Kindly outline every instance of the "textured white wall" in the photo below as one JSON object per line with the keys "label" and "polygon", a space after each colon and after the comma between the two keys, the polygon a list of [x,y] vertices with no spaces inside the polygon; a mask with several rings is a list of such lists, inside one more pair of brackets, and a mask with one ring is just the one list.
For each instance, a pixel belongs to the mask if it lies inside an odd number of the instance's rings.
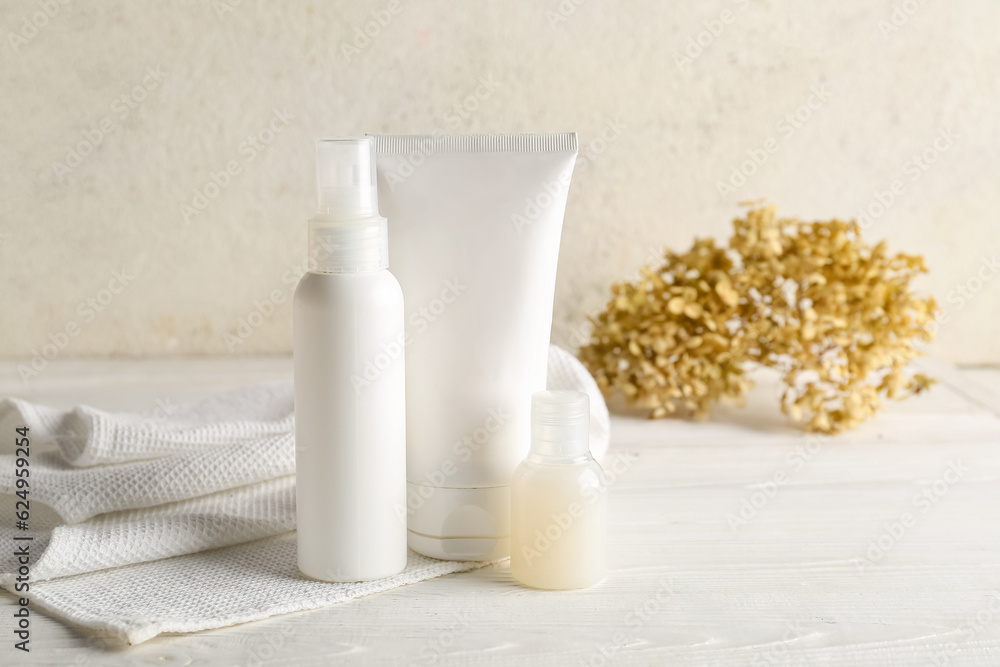
{"label": "textured white wall", "polygon": [[[854,216],[898,180],[893,202],[868,230],[872,238],[888,237],[891,248],[925,254],[932,273],[921,285],[938,296],[949,314],[935,352],[960,362],[1000,362],[996,322],[1000,283],[990,267],[1000,247],[1000,132],[1000,4],[991,0],[939,2],[850,0],[834,3],[751,0],[682,3],[579,0],[459,4],[435,0],[351,2],[160,2],[23,0],[0,6],[3,36],[0,92],[0,355],[21,356],[57,350],[59,355],[265,353],[290,350],[290,293],[305,253],[305,222],[313,210],[312,140],[368,132],[512,132],[577,130],[590,163],[574,177],[560,261],[554,340],[572,341],[588,313],[603,307],[610,281],[630,273],[662,245],[685,246],[694,235],[724,235],[741,199],[767,197],[787,213],[816,218]],[[753,151],[773,149],[737,192],[721,195],[718,187]],[[254,324],[236,346],[226,341],[248,318]],[[911,158],[927,150],[934,163],[915,168]],[[805,120],[797,127],[782,119],[798,111]],[[377,36],[354,42],[366,23]],[[181,207],[208,204],[194,215]],[[968,284],[968,299],[955,290]]]}

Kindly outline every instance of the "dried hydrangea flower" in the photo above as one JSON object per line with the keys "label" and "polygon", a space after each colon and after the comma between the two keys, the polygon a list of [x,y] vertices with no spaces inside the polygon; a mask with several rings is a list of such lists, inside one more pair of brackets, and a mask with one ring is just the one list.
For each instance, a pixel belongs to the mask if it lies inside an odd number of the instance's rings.
{"label": "dried hydrangea flower", "polygon": [[774,206],[751,208],[744,219],[736,219],[728,249],[717,247],[712,239],[699,240],[683,255],[668,251],[660,268],[645,267],[637,281],[616,283],[608,307],[593,320],[591,340],[579,354],[606,394],[618,389],[632,405],[648,408],[652,417],[663,417],[682,407],[703,418],[716,400],[740,400],[751,384],[744,371],[752,362],[781,370],[783,381],[781,409],[795,420],[806,419],[809,430],[833,433],[856,426],[882,408],[881,396],[897,399],[925,390],[933,381],[921,374],[908,375],[906,365],[920,353],[918,343],[930,341],[936,305],[933,298],[919,298],[910,290],[911,279],[927,270],[921,257],[902,254],[890,255],[884,242],[871,247],[862,240],[858,223],[837,220],[810,223],[777,218]]}
{"label": "dried hydrangea flower", "polygon": [[701,417],[705,417],[712,402],[721,398],[739,399],[750,385],[744,371],[745,353],[739,330],[731,324],[737,314],[739,299],[730,277],[734,264],[725,249],[717,248],[713,239],[698,240],[684,255],[666,251],[664,264],[657,269],[643,268],[637,282],[618,282],[611,288],[614,296],[605,311],[592,320],[593,327],[589,344],[580,350],[580,356],[606,394],[617,388],[634,405],[649,408],[653,417],[664,416],[682,407]]}

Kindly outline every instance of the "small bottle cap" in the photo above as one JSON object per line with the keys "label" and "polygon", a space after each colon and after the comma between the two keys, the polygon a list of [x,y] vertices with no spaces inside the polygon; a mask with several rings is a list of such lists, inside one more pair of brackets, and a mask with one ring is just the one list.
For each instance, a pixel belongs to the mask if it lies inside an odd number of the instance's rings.
{"label": "small bottle cap", "polygon": [[559,390],[537,392],[532,396],[531,411],[531,452],[542,456],[557,457],[574,457],[589,454],[590,397],[585,393],[576,391]]}
{"label": "small bottle cap", "polygon": [[352,273],[377,271],[388,267],[388,236],[386,219],[379,215],[375,163],[374,141],[372,138],[323,140],[316,143],[317,188],[319,216],[309,222],[310,268],[323,273]]}

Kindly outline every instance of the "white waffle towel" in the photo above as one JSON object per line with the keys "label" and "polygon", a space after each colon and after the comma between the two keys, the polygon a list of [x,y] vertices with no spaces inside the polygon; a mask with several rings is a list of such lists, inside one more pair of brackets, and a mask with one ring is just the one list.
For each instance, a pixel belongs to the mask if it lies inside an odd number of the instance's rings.
{"label": "white waffle towel", "polygon": [[[31,537],[30,602],[58,617],[136,645],[162,632],[190,632],[262,619],[276,614],[322,607],[391,588],[482,566],[478,563],[432,560],[412,553],[403,573],[378,581],[353,584],[333,584],[309,580],[297,573],[295,552],[294,465],[293,391],[291,382],[273,382],[238,389],[198,403],[142,414],[109,413],[83,405],[67,412],[8,398],[0,404],[0,433],[13,433],[16,426],[28,426],[33,448],[51,442],[56,448],[30,456],[31,530],[22,533],[6,523],[0,526],[1,543],[11,545],[14,535]],[[548,388],[582,390],[591,396],[591,449],[598,458],[608,450],[609,414],[594,380],[570,353],[551,345],[548,366]],[[0,455],[0,498],[6,516],[15,516],[15,459],[14,450]],[[13,592],[17,576],[17,562],[10,549],[0,554],[0,586]]]}

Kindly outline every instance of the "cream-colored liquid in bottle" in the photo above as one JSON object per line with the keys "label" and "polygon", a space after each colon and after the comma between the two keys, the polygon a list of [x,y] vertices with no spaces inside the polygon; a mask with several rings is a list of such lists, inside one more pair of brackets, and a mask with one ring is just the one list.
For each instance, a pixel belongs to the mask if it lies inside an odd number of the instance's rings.
{"label": "cream-colored liquid in bottle", "polygon": [[520,583],[534,588],[560,590],[583,588],[598,582],[604,577],[606,569],[607,503],[603,471],[589,451],[589,398],[585,393],[568,391],[544,391],[532,396],[532,440],[530,453],[515,471],[511,484],[511,572]]}

